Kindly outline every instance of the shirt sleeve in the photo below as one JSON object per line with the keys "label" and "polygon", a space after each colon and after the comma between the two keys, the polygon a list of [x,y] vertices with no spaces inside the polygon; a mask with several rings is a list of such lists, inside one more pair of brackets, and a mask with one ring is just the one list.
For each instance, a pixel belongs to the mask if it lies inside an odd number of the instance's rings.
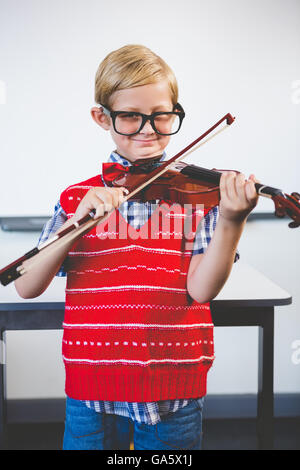
{"label": "shirt sleeve", "polygon": [[[54,213],[52,217],[46,222],[40,235],[38,242],[38,246],[46,241],[53,236],[58,229],[67,221],[67,216],[61,206],[59,200],[54,209]],[[66,271],[65,267],[63,263],[56,275],[60,277],[66,276]]]}
{"label": "shirt sleeve", "polygon": [[[203,254],[207,248],[210,242],[217,224],[218,217],[219,213],[218,206],[216,206],[209,211],[201,220],[198,225],[194,242],[193,251],[193,255],[199,254]],[[235,255],[234,263],[240,258],[238,250]]]}

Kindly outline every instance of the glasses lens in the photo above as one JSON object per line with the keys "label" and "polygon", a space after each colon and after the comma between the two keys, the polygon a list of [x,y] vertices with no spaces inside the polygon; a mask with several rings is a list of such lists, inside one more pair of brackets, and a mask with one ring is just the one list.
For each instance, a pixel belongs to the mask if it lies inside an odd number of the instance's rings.
{"label": "glasses lens", "polygon": [[157,132],[163,134],[172,134],[177,132],[180,126],[180,119],[177,113],[170,113],[168,114],[160,114],[154,118],[154,124]]}
{"label": "glasses lens", "polygon": [[115,121],[115,125],[116,131],[122,134],[133,134],[139,131],[140,128],[142,123],[142,118],[140,115],[132,113],[121,113],[116,116]]}

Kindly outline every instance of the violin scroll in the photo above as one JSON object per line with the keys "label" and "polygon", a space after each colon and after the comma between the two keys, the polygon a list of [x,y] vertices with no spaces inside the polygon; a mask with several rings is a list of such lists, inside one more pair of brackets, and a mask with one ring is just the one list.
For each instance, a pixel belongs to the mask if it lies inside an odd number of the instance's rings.
{"label": "violin scroll", "polygon": [[294,192],[289,195],[284,193],[278,194],[273,197],[272,198],[274,202],[275,206],[275,216],[280,217],[289,216],[293,221],[289,223],[289,228],[296,228],[300,226],[300,193]]}

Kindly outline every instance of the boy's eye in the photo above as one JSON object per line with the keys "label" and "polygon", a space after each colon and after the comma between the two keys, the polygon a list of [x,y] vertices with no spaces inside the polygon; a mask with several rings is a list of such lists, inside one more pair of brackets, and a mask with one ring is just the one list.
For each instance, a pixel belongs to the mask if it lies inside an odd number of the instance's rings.
{"label": "boy's eye", "polygon": [[167,122],[172,120],[173,119],[173,115],[171,114],[160,114],[155,117],[155,122]]}
{"label": "boy's eye", "polygon": [[122,119],[140,119],[140,115],[135,113],[131,113],[131,112],[129,113],[123,113],[118,116],[119,117]]}

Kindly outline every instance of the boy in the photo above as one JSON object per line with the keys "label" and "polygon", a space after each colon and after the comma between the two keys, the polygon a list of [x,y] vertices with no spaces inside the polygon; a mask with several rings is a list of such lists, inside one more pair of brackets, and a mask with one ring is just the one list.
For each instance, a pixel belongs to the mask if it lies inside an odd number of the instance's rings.
{"label": "boy", "polygon": [[[217,223],[217,208],[210,211],[204,210],[191,251],[183,241],[185,213],[177,208],[173,211],[163,208],[160,201],[138,202],[124,202],[125,188],[111,188],[110,166],[104,164],[102,174],[69,187],[62,193],[54,216],[43,232],[40,241],[45,241],[49,234],[62,229],[95,209],[95,217],[99,217],[112,208],[118,209],[115,230],[111,231],[102,223],[75,242],[62,249],[47,263],[15,281],[17,290],[22,297],[36,297],[44,291],[58,271],[67,272],[66,309],[64,322],[63,355],[66,371],[66,390],[67,398],[64,449],[126,449],[129,445],[128,425],[134,422],[134,448],[155,450],[170,449],[200,449],[203,398],[206,393],[206,375],[213,362],[213,331],[209,303],[220,291],[228,277],[235,258],[237,245],[248,215],[257,203],[253,174],[247,182],[242,174],[223,173],[220,185],[221,198]],[[110,133],[116,148],[109,158],[113,170],[129,171],[136,165],[165,157],[164,151],[170,140],[170,136],[179,130],[185,112],[178,103],[178,89],[174,74],[162,59],[145,47],[129,45],[109,54],[100,65],[96,74],[95,99],[99,106],[92,108],[91,115],[99,126]],[[133,235],[149,227],[158,209],[169,222],[168,237],[162,236],[161,226],[154,237],[121,237],[124,228]]]}

